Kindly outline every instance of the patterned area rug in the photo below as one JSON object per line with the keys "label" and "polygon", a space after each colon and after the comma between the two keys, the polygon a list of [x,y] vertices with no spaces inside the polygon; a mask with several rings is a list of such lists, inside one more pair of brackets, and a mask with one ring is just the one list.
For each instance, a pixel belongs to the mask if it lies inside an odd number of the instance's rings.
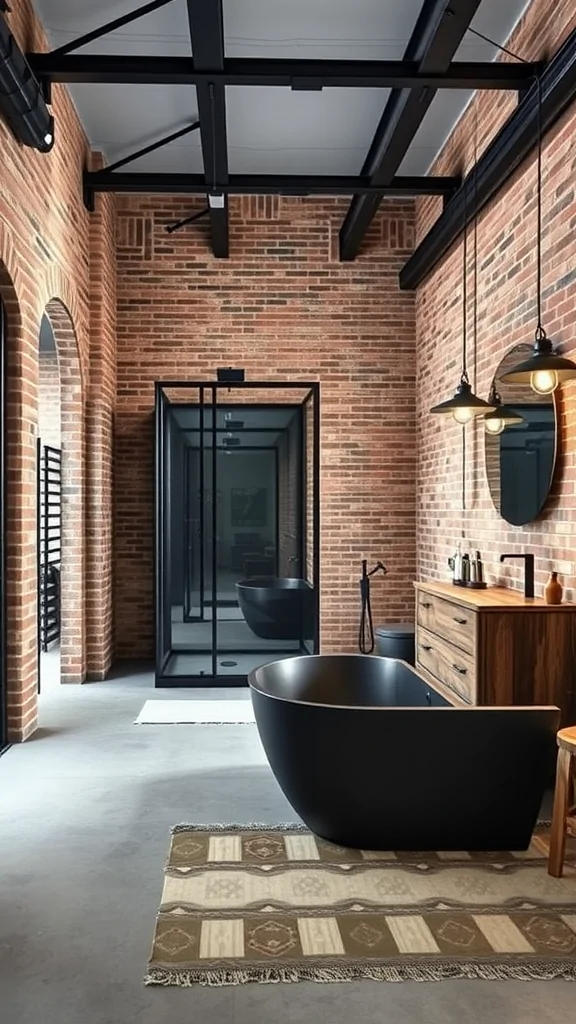
{"label": "patterned area rug", "polygon": [[569,838],[564,879],[554,879],[546,873],[547,829],[539,826],[527,852],[380,852],[349,850],[332,845],[295,826],[175,826],[146,983],[162,985],[234,985],[248,982],[347,981],[358,978],[393,981],[427,981],[458,977],[491,979],[576,979],[576,839]]}

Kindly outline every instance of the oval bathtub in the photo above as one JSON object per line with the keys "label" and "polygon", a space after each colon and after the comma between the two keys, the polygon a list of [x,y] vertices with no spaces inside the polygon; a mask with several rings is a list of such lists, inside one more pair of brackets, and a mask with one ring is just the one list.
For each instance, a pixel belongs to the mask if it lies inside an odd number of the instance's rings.
{"label": "oval bathtub", "polygon": [[553,761],[560,710],[553,707],[484,707],[467,705],[439,684],[436,689],[405,662],[363,655],[319,655],[290,658],[257,668],[248,676],[257,726],[270,766],[289,803],[314,834],[340,845],[371,850],[519,850],[528,847]]}
{"label": "oval bathtub", "polygon": [[236,583],[239,605],[247,624],[256,635],[263,639],[294,640],[310,639],[314,637],[314,590],[307,581],[295,578],[270,577],[246,578]]}

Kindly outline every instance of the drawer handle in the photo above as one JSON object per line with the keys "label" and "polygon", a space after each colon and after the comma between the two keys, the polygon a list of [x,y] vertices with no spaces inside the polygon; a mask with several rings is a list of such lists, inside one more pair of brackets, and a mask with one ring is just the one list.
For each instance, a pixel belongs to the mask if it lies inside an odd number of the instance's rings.
{"label": "drawer handle", "polygon": [[467,624],[467,619],[454,616],[453,619],[457,624],[463,625]]}
{"label": "drawer handle", "polygon": [[422,644],[420,645],[423,650],[428,652],[432,650],[432,647],[429,645]]}
{"label": "drawer handle", "polygon": [[462,675],[466,675],[467,673],[467,669],[465,668],[459,667],[458,665],[454,664],[452,666],[458,673]]}
{"label": "drawer handle", "polygon": [[431,607],[431,603],[429,602],[421,602],[421,607],[427,609]]}

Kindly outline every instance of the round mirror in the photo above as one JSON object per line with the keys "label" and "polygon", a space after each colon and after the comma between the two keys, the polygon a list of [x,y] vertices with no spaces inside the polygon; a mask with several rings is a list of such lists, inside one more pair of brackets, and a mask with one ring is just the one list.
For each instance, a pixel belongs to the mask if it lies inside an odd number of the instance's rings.
{"label": "round mirror", "polygon": [[502,381],[502,375],[531,353],[531,345],[518,345],[508,352],[497,368],[492,384],[492,392],[498,405],[496,412],[482,419],[485,429],[485,457],[486,473],[492,499],[496,509],[506,521],[513,525],[525,525],[540,516],[548,497],[554,473],[557,445],[557,427],[554,394],[542,395],[533,391],[529,384],[513,384]]}

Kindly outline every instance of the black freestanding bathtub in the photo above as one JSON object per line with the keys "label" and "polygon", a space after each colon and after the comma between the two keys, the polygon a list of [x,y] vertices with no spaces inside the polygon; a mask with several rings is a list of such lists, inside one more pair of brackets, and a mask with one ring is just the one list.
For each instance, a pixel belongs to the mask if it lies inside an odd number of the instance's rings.
{"label": "black freestanding bathtub", "polygon": [[314,590],[307,581],[295,578],[283,578],[270,576],[244,579],[236,583],[239,605],[248,626],[259,637],[265,639],[292,640],[310,639],[314,637]]}
{"label": "black freestanding bathtub", "polygon": [[320,655],[290,658],[255,669],[249,677],[256,722],[272,771],[289,802],[312,832],[339,845],[372,850],[522,850],[528,846],[550,774],[560,713],[556,707],[472,707],[447,698],[447,691],[439,692],[406,663],[392,659],[357,655]]}

